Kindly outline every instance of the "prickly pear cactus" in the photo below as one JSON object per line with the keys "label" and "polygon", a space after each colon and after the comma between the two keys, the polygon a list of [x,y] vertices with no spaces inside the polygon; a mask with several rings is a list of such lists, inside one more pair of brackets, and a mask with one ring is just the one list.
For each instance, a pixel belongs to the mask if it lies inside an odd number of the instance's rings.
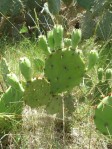
{"label": "prickly pear cactus", "polygon": [[95,28],[96,24],[93,18],[93,14],[92,13],[87,11],[85,14],[84,12],[84,14],[80,22],[81,22],[82,37],[84,39],[88,39],[93,36],[95,32]]}
{"label": "prickly pear cactus", "polygon": [[108,68],[108,70],[107,68],[105,74],[106,80],[110,80],[112,77],[112,69]]}
{"label": "prickly pear cactus", "polygon": [[11,73],[7,75],[7,82],[16,90],[25,92],[24,91],[24,90],[21,84],[20,83],[18,78],[17,77],[14,73]]}
{"label": "prickly pear cactus", "polygon": [[18,90],[20,91],[13,89],[15,88],[9,87],[5,92],[5,94],[4,92],[0,99],[0,113],[10,113],[21,114],[23,106],[23,102],[22,97],[24,92],[22,90]]}
{"label": "prickly pear cactus", "polygon": [[43,72],[45,66],[45,62],[42,60],[38,58],[35,58],[34,61],[34,67],[36,70],[36,74],[44,73]]}
{"label": "prickly pear cactus", "polygon": [[63,46],[63,29],[62,25],[55,25],[53,29],[54,45],[54,49],[57,50],[62,48]]}
{"label": "prickly pear cactus", "polygon": [[81,33],[82,33],[80,29],[73,29],[71,40],[71,43],[72,49],[76,49],[76,48],[78,44],[81,40]]}
{"label": "prickly pear cactus", "polygon": [[38,39],[38,48],[44,52],[45,54],[49,54],[50,50],[49,52],[49,49],[46,37],[45,35],[40,35]]}
{"label": "prickly pear cactus", "polygon": [[4,14],[5,15],[7,15],[7,13],[10,13],[11,9],[10,11],[12,4],[13,1],[12,0],[8,1],[10,0],[3,0],[5,1],[0,1],[0,12]]}
{"label": "prickly pear cactus", "polygon": [[88,70],[92,69],[98,61],[99,57],[98,52],[95,50],[91,50],[89,54],[88,61]]}
{"label": "prickly pear cactus", "polygon": [[111,122],[112,114],[112,96],[108,96],[102,99],[102,100],[95,110],[94,120],[96,127],[99,131],[105,135],[111,136],[112,134],[112,120]]}
{"label": "prickly pear cactus", "polygon": [[102,99],[102,97],[107,96],[111,93],[111,88],[110,84],[106,81],[102,81],[104,82],[99,82],[99,83],[95,85],[94,92],[93,91],[94,104],[98,104]]}
{"label": "prickly pear cactus", "polygon": [[20,70],[26,81],[31,81],[32,75],[32,68],[30,60],[26,57],[22,57],[21,59],[20,57],[19,66]]}
{"label": "prickly pear cactus", "polygon": [[20,0],[13,0],[15,1],[11,0],[3,0],[5,1],[1,1],[0,4],[0,12],[4,15],[16,16],[17,15],[22,12],[23,6],[24,8],[22,1]]}
{"label": "prickly pear cactus", "polygon": [[70,89],[77,85],[79,85],[82,79],[84,74],[85,74],[85,67],[84,63],[79,54],[71,50],[67,50],[63,51],[59,50],[51,54],[45,62],[45,76],[50,83],[51,85],[51,92],[54,93],[60,93],[62,92]]}
{"label": "prickly pear cactus", "polygon": [[1,73],[3,77],[3,79],[6,85],[8,86],[7,79],[7,74],[11,73],[10,72],[10,69],[7,62],[5,58],[2,58],[0,66],[1,66]]}
{"label": "prickly pear cactus", "polygon": [[62,0],[66,6],[70,6],[68,5],[72,4],[73,0]]}
{"label": "prickly pear cactus", "polygon": [[64,96],[58,95],[52,95],[52,96],[49,102],[46,107],[46,110],[48,114],[57,114],[58,119],[59,118],[63,118],[63,109],[64,111],[65,116],[71,116],[74,110],[74,101],[72,97],[70,96],[72,95],[65,94]]}
{"label": "prickly pear cactus", "polygon": [[54,41],[53,30],[47,32],[47,36],[48,46],[49,46],[51,51],[55,50],[54,49]]}
{"label": "prickly pear cactus", "polygon": [[48,114],[59,114],[57,115],[62,117],[63,110],[62,101],[62,97],[59,95],[55,95],[57,96],[52,96],[46,106],[46,110]]}
{"label": "prickly pear cactus", "polygon": [[48,0],[48,7],[50,12],[54,15],[60,14],[59,13],[61,5],[61,1],[59,0]]}
{"label": "prickly pear cactus", "polygon": [[88,10],[90,10],[94,4],[94,0],[93,1],[89,0],[82,0],[84,1],[80,0],[77,0],[78,5],[79,5],[85,9]]}
{"label": "prickly pear cactus", "polygon": [[97,74],[98,72],[98,80],[101,81],[102,81],[103,77],[103,72],[104,72],[103,68],[99,68]]}
{"label": "prickly pear cactus", "polygon": [[98,37],[103,40],[106,40],[111,39],[112,35],[112,23],[111,25],[112,21],[112,12],[108,10],[109,11],[104,12],[104,13],[97,26],[96,33],[97,37]]}
{"label": "prickly pear cactus", "polygon": [[39,106],[43,106],[47,105],[51,97],[50,85],[45,79],[39,78],[41,79],[34,79],[32,82],[28,83],[25,89],[24,95],[23,99],[27,105],[28,105],[32,108],[38,108]]}

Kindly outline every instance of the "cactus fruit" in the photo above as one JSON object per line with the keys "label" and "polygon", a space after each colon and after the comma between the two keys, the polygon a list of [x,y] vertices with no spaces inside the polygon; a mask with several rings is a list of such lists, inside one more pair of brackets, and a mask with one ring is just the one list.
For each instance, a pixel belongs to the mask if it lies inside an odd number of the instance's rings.
{"label": "cactus fruit", "polygon": [[65,50],[63,51],[59,50],[53,53],[46,59],[45,64],[45,68],[44,73],[45,71],[45,76],[50,83],[51,85],[51,92],[56,93],[60,93],[64,91],[66,91],[73,88],[74,86],[79,85],[82,79],[84,74],[85,74],[85,67],[84,63],[81,58],[79,54],[74,51],[70,50]]}
{"label": "cactus fruit", "polygon": [[101,102],[99,104],[95,110],[94,120],[96,127],[99,131],[105,135],[111,136],[112,134],[112,119],[111,121],[112,117],[112,96],[108,96],[104,98],[103,98]]}
{"label": "cactus fruit", "polygon": [[54,49],[54,41],[53,30],[47,32],[47,36],[48,46],[49,46],[51,51],[55,50]]}
{"label": "cactus fruit", "polygon": [[105,73],[106,80],[110,80],[112,77],[112,69],[108,68]]}
{"label": "cactus fruit", "polygon": [[103,68],[99,68],[98,71],[98,77],[99,81],[102,81],[103,76],[103,72],[104,72]]}
{"label": "cactus fruit", "polygon": [[78,44],[81,40],[81,29],[73,29],[72,34],[71,41],[72,49],[76,49],[76,48]]}
{"label": "cactus fruit", "polygon": [[7,75],[7,82],[16,90],[24,92],[24,90],[18,79],[16,75],[12,73],[8,74]]}
{"label": "cactus fruit", "polygon": [[62,25],[55,25],[53,29],[54,43],[54,48],[57,50],[62,48],[63,46],[63,29]]}
{"label": "cactus fruit", "polygon": [[31,68],[31,63],[29,59],[26,57],[22,57],[21,59],[20,57],[19,66],[20,70],[26,81],[31,81],[32,75],[32,68],[31,70],[32,66]]}
{"label": "cactus fruit", "polygon": [[48,7],[50,12],[54,15],[58,15],[60,10],[61,2],[60,0],[48,0]]}
{"label": "cactus fruit", "polygon": [[48,45],[47,40],[45,35],[40,35],[38,39],[38,48],[44,52],[45,54],[49,54],[50,53]]}
{"label": "cactus fruit", "polygon": [[64,46],[65,48],[69,48],[71,45],[71,39],[67,38],[64,38]]}
{"label": "cactus fruit", "polygon": [[35,79],[31,82],[27,84],[29,85],[27,85],[24,93],[23,99],[27,105],[28,105],[32,108],[38,108],[40,106],[45,106],[49,101],[51,96],[50,89],[50,84],[44,79]]}
{"label": "cactus fruit", "polygon": [[99,57],[98,52],[95,50],[91,50],[89,54],[89,59],[88,66],[88,70],[92,69],[98,61]]}

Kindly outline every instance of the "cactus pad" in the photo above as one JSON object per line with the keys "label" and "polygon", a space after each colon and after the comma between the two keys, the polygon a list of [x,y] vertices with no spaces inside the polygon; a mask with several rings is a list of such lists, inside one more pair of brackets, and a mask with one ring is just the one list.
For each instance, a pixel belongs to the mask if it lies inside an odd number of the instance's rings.
{"label": "cactus pad", "polygon": [[108,96],[104,98],[103,99],[99,105],[97,107],[95,111],[94,121],[96,125],[96,128],[102,133],[106,135],[112,135],[112,119],[111,121],[112,117],[112,96]]}
{"label": "cactus pad", "polygon": [[62,100],[61,96],[57,95],[55,96],[53,96],[51,97],[49,102],[46,106],[46,110],[48,114],[57,114],[62,116],[63,111]]}
{"label": "cactus pad", "polygon": [[51,54],[48,58],[45,63],[45,75],[48,81],[50,82],[51,86],[51,92],[54,93],[60,93],[67,90],[72,89],[74,86],[79,85],[85,72],[85,68],[84,63],[78,53],[77,53],[73,51],[67,50],[63,51],[59,50],[54,53]]}
{"label": "cactus pad", "polygon": [[110,95],[111,89],[111,88],[108,82],[107,81],[101,82],[101,81],[97,84],[95,85],[97,86],[95,86],[93,95],[95,100],[94,104],[97,104],[101,101],[99,100],[102,100],[102,96],[108,96],[109,93]]}
{"label": "cactus pad", "polygon": [[10,86],[2,96],[1,95],[0,102],[0,113],[4,112],[5,113],[13,113],[20,114],[22,112],[23,104],[22,98],[23,94],[23,91],[18,91],[11,87]]}
{"label": "cactus pad", "polygon": [[32,69],[30,60],[26,57],[22,57],[21,59],[20,57],[19,65],[21,72],[24,77],[26,81],[30,81],[32,76]]}
{"label": "cactus pad", "polygon": [[24,94],[23,99],[27,105],[28,105],[32,108],[38,108],[39,106],[43,106],[47,104],[50,99],[51,96],[50,91],[50,84],[44,79],[36,79],[31,82],[27,84]]}

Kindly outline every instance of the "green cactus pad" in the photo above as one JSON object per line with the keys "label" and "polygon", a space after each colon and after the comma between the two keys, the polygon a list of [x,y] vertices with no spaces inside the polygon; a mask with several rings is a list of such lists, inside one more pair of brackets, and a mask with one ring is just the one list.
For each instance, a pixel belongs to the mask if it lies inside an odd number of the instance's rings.
{"label": "green cactus pad", "polygon": [[24,93],[24,90],[22,86],[19,81],[19,80],[15,74],[11,73],[7,75],[7,82],[14,88],[19,91],[23,91]]}
{"label": "green cactus pad", "polygon": [[73,1],[74,0],[62,0],[66,6],[69,6]]}
{"label": "green cactus pad", "polygon": [[81,29],[73,29],[71,41],[72,48],[75,49],[77,49],[75,48],[79,45],[78,44],[81,40],[81,38],[82,34]]}
{"label": "green cactus pad", "polygon": [[53,29],[54,45],[55,50],[61,49],[63,46],[63,29],[62,25],[55,25]]}
{"label": "green cactus pad", "polygon": [[99,57],[98,52],[95,50],[91,50],[89,54],[89,59],[88,66],[88,70],[92,69],[98,61]]}
{"label": "green cactus pad", "polygon": [[23,91],[18,91],[11,87],[10,86],[2,96],[1,95],[0,102],[0,113],[4,112],[5,113],[10,113],[21,114],[23,106],[23,102],[22,98],[23,94]]}
{"label": "green cactus pad", "polygon": [[69,50],[62,51],[60,50],[53,53],[46,59],[45,66],[45,75],[48,81],[50,82],[51,86],[51,92],[54,93],[60,93],[67,90],[71,89],[77,85],[79,85],[82,79],[85,72],[85,67],[84,63],[81,58],[79,54],[73,51]]}
{"label": "green cactus pad", "polygon": [[48,46],[49,46],[51,51],[54,50],[54,43],[53,30],[47,32],[47,36]]}
{"label": "green cactus pad", "polygon": [[7,86],[8,86],[7,79],[7,74],[11,73],[10,72],[10,69],[7,62],[5,58],[2,58],[0,65],[1,67],[1,73],[3,77],[3,79]]}
{"label": "green cactus pad", "polygon": [[[66,95],[63,97],[60,95],[55,95],[53,96],[52,96],[49,102],[46,106],[46,110],[48,114],[57,114],[57,117],[62,118],[63,116],[63,106],[64,108],[64,113],[66,116],[70,116],[74,110],[74,108],[73,97],[72,99],[70,95]],[[64,100],[64,104],[63,102]]]}
{"label": "green cactus pad", "polygon": [[90,10],[94,4],[94,0],[77,0],[77,3],[82,7],[87,10]]}
{"label": "green cactus pad", "polygon": [[23,99],[27,105],[28,105],[32,108],[38,108],[39,106],[43,106],[47,104],[49,101],[51,96],[50,91],[50,84],[44,79],[36,79],[32,81],[33,82],[28,83],[25,90]]}
{"label": "green cactus pad", "polygon": [[38,73],[43,72],[44,66],[45,65],[44,61],[38,58],[35,58],[34,61],[34,67],[36,70],[37,75]]}
{"label": "green cactus pad", "polygon": [[104,72],[103,68],[99,68],[98,71],[98,77],[99,81],[102,81],[103,76],[103,72]]}
{"label": "green cactus pad", "polygon": [[50,12],[54,15],[55,15],[59,14],[61,3],[61,1],[59,0],[48,0],[48,7]]}
{"label": "green cactus pad", "polygon": [[103,99],[100,104],[99,104],[95,110],[94,122],[95,122],[96,127],[99,131],[105,135],[112,135],[112,96],[108,96],[104,98]]}
{"label": "green cactus pad", "polygon": [[30,81],[32,77],[32,69],[30,60],[26,57],[21,57],[23,58],[20,58],[19,64],[20,70],[26,81]]}
{"label": "green cactus pad", "polygon": [[110,80],[112,77],[112,69],[108,68],[105,73],[106,80]]}
{"label": "green cactus pad", "polygon": [[62,102],[62,97],[58,95],[54,96],[53,96],[49,99],[51,100],[47,103],[46,108],[46,110],[48,114],[56,114],[61,115],[62,118],[63,109]]}
{"label": "green cactus pad", "polygon": [[47,40],[45,35],[40,35],[38,39],[38,47],[41,51],[42,49],[42,52],[46,53],[44,54],[49,54],[50,53],[48,45]]}

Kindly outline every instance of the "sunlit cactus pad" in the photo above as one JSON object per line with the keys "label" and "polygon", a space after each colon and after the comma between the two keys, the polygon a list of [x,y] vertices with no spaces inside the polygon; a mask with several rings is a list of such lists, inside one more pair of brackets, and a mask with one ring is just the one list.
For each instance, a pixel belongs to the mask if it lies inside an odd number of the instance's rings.
{"label": "sunlit cactus pad", "polygon": [[2,96],[1,95],[0,102],[0,113],[11,113],[20,114],[22,112],[23,106],[22,95],[23,97],[23,92],[18,91],[11,87],[10,86]]}
{"label": "sunlit cactus pad", "polygon": [[27,105],[28,105],[32,108],[38,108],[39,106],[43,106],[47,104],[49,101],[51,96],[50,91],[50,84],[44,79],[36,79],[32,81],[33,82],[28,83],[25,90],[23,99]]}
{"label": "sunlit cactus pad", "polygon": [[95,120],[96,127],[99,131],[106,135],[112,135],[112,96],[108,96],[104,98],[103,99],[101,102],[97,107],[95,111],[94,122]]}
{"label": "sunlit cactus pad", "polygon": [[74,86],[79,85],[85,72],[85,67],[84,63],[79,54],[74,51],[70,50],[66,50],[62,51],[60,50],[51,54],[48,58],[45,63],[45,75],[48,81],[50,82],[51,86],[51,92],[54,93],[60,93],[67,90],[72,89]]}

